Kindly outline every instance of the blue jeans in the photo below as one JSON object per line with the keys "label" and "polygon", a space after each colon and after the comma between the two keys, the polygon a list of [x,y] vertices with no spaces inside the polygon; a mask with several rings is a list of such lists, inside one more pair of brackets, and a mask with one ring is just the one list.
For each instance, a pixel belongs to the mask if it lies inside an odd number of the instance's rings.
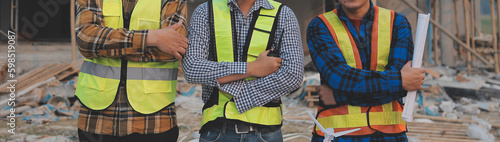
{"label": "blue jeans", "polygon": [[282,135],[281,130],[279,130],[271,132],[266,132],[252,131],[248,133],[241,134],[237,134],[234,130],[226,129],[225,125],[221,128],[209,127],[202,131],[200,137],[200,142],[283,142],[283,138]]}

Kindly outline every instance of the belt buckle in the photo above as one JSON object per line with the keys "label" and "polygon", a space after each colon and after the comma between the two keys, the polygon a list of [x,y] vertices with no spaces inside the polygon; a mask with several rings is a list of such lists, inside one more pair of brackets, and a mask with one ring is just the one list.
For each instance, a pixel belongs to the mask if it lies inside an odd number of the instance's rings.
{"label": "belt buckle", "polygon": [[242,134],[249,133],[253,128],[250,127],[252,126],[242,125],[235,124],[235,132],[238,134]]}

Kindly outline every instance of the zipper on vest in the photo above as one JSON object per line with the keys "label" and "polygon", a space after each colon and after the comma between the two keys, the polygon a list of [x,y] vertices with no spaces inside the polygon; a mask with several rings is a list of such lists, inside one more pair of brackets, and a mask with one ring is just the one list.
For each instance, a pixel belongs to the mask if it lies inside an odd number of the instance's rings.
{"label": "zipper on vest", "polygon": [[121,60],[120,77],[120,81],[119,86],[123,86],[124,87],[126,86],[127,72],[127,59],[126,61],[124,57],[122,57]]}

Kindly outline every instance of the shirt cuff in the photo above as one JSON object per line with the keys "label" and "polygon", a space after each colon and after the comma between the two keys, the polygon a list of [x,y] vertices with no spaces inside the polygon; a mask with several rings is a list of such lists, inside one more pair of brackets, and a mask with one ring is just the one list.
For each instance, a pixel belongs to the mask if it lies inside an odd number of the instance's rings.
{"label": "shirt cuff", "polygon": [[402,76],[400,71],[394,71],[390,70],[392,71],[387,71],[387,74],[389,78],[388,83],[389,89],[389,93],[393,94],[394,93],[402,93],[400,92],[404,91],[402,84]]}
{"label": "shirt cuff", "polygon": [[[255,90],[252,89],[252,87],[247,87],[249,86],[242,88],[241,94],[237,97],[233,97],[238,111],[241,114],[251,109],[255,106],[257,106],[255,102],[256,99],[252,99],[258,95],[254,96],[252,93],[252,92],[255,93]],[[250,91],[251,90],[253,91]]]}
{"label": "shirt cuff", "polygon": [[346,105],[347,103],[347,98],[343,95],[340,94],[342,93],[336,93],[335,91],[331,91],[333,92],[334,99],[336,103],[336,105]]}
{"label": "shirt cuff", "polygon": [[132,47],[130,47],[125,50],[128,50],[128,53],[144,54],[146,46],[146,41],[148,34],[148,30],[139,30],[137,31],[129,31],[130,33],[129,37],[132,42]]}

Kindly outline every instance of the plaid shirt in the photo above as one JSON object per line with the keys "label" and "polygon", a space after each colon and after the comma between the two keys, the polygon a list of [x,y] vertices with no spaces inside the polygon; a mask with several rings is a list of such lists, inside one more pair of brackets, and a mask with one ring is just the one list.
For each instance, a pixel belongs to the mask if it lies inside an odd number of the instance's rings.
{"label": "plaid shirt", "polygon": [[[86,58],[103,57],[118,57],[125,56],[126,59],[132,61],[152,62],[167,61],[172,61],[172,57],[169,55],[160,51],[155,47],[144,47],[147,34],[147,30],[130,31],[126,29],[113,29],[105,27],[102,12],[102,0],[77,0],[77,12],[76,30],[78,45],[81,54]],[[126,92],[121,86],[114,101],[108,108],[98,111],[90,109],[83,105],[79,113],[78,128],[84,131],[99,134],[119,136],[125,136],[133,133],[146,134],[158,134],[169,130],[177,125],[175,110],[175,105],[172,104],[155,113],[146,115],[137,112],[133,110],[128,101]],[[163,0],[161,15],[161,27],[165,27],[181,20],[185,23],[186,9],[186,0]],[[124,16],[130,16],[132,10],[137,2],[137,0],[123,0],[124,12]],[[185,36],[185,26],[177,31]]]}
{"label": "plaid shirt", "polygon": [[[169,54],[165,53],[154,47],[145,47],[148,30],[130,30],[123,28],[117,29],[113,29],[105,26],[102,10],[102,0],[78,0],[77,2],[76,27],[77,45],[80,52],[85,58],[104,57],[120,57],[124,56],[128,61],[149,62],[163,62],[176,60]],[[186,0],[162,0],[161,23],[161,27],[163,28],[181,21],[186,25],[186,12],[187,14]],[[137,2],[137,0],[123,0],[123,5],[124,17],[130,17],[131,13]],[[181,35],[186,35],[186,29],[184,25],[181,28],[177,30]]]}
{"label": "plaid shirt", "polygon": [[[241,80],[223,84],[218,84],[217,79],[231,74],[246,74],[247,68],[247,62],[214,62],[208,60],[210,35],[207,3],[204,3],[197,7],[193,14],[189,28],[189,40],[190,44],[182,64],[185,77],[190,83],[203,84],[202,98],[205,103],[208,100],[212,91],[217,91],[212,88],[218,87],[222,90],[232,95],[236,104],[238,111],[242,113],[256,106],[261,106],[274,100],[278,100],[282,96],[294,90],[299,87],[303,77],[304,59],[302,44],[298,22],[292,10],[285,6],[282,9],[277,28],[276,37],[274,42],[278,43],[282,29],[285,31],[283,35],[281,51],[280,55],[283,61],[280,69],[274,73],[265,77],[252,80]],[[244,44],[251,20],[254,12],[260,8],[269,9],[278,8],[273,6],[266,0],[256,0],[246,17],[242,13],[235,0],[228,0],[227,4],[231,11],[235,13],[235,22],[238,41],[237,46],[239,57],[238,61],[242,61],[243,49]]]}
{"label": "plaid shirt", "polygon": [[412,37],[411,26],[404,15],[397,13],[395,15],[395,20],[393,30],[391,48],[386,71],[374,71],[370,70],[370,48],[371,34],[374,15],[373,3],[368,13],[364,16],[358,33],[339,5],[338,9],[339,19],[345,22],[354,39],[359,43],[358,49],[362,63],[364,69],[359,69],[348,66],[339,47],[333,39],[328,29],[321,19],[316,17],[309,23],[307,31],[307,43],[311,54],[312,59],[319,71],[322,79],[323,84],[327,84],[332,89],[337,105],[344,105],[348,104],[358,106],[374,106],[388,103],[406,96],[407,92],[402,87],[402,79],[400,70],[408,61],[412,60],[413,48],[413,41]]}

